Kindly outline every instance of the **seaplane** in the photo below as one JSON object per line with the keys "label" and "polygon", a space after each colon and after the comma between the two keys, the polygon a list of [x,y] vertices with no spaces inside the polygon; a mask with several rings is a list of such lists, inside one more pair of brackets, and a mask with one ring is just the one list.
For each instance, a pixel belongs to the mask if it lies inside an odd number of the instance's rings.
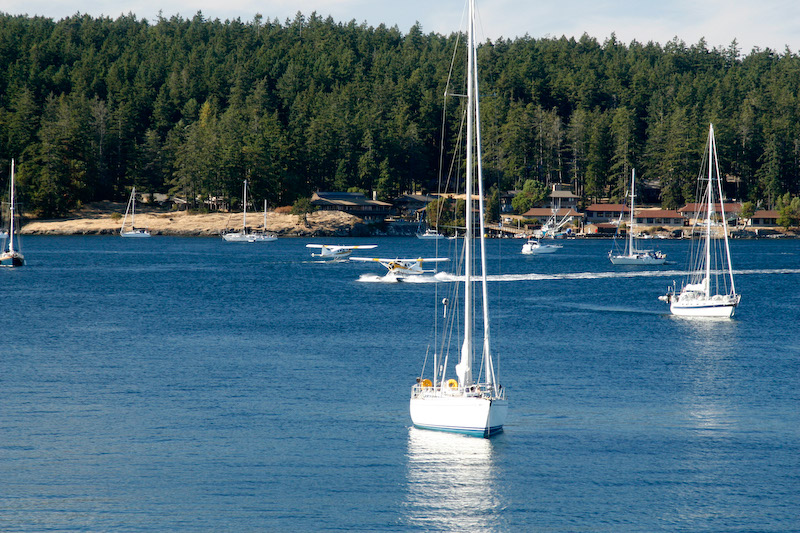
{"label": "seaplane", "polygon": [[402,281],[405,277],[427,273],[432,273],[437,271],[423,269],[423,264],[449,261],[449,258],[430,258],[402,259],[372,258],[362,257],[351,257],[350,261],[377,262],[384,266],[388,271],[384,279],[392,281]]}
{"label": "seaplane", "polygon": [[348,259],[353,250],[364,249],[372,249],[377,247],[377,245],[338,245],[316,244],[307,244],[306,247],[320,250],[319,254],[311,253],[312,257],[317,257],[334,260],[344,260]]}

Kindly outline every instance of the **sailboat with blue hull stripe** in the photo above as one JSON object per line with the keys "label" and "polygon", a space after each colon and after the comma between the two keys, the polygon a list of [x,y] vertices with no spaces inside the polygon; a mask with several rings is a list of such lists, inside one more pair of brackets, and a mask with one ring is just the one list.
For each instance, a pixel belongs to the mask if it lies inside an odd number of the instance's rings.
{"label": "sailboat with blue hull stripe", "polygon": [[[467,63],[466,164],[465,189],[466,207],[464,240],[461,249],[463,270],[463,305],[461,309],[463,321],[463,337],[458,362],[455,366],[455,378],[447,378],[448,349],[443,342],[441,353],[434,350],[433,369],[431,378],[420,376],[412,387],[410,402],[410,414],[414,426],[418,428],[466,434],[481,437],[489,437],[502,431],[509,410],[505,391],[497,379],[491,352],[484,218],[485,211],[482,168],[478,80],[476,57],[477,48],[474,34],[475,0],[468,0]],[[456,313],[451,313],[449,322],[445,319],[443,340],[451,338],[457,329],[455,322]],[[477,321],[474,312],[478,298],[481,302],[482,320],[482,342],[478,342]],[[443,299],[444,317],[448,316],[449,298]],[[473,194],[473,183],[477,184],[477,195]],[[475,197],[479,208],[474,212]],[[454,283],[453,288],[457,291],[459,285]],[[473,279],[473,273],[479,280]]]}

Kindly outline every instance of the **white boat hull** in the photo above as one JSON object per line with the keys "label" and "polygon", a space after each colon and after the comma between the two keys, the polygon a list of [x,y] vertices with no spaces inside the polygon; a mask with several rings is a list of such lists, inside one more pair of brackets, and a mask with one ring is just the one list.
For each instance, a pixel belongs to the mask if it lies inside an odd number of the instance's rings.
{"label": "white boat hull", "polygon": [[636,254],[634,255],[610,255],[610,261],[615,265],[662,265],[666,262],[666,257],[660,257],[643,254]]}
{"label": "white boat hull", "polygon": [[133,231],[121,232],[121,237],[130,238],[144,238],[151,237],[150,233],[144,230],[135,230]]}
{"label": "white boat hull", "polygon": [[19,267],[25,265],[25,261],[24,257],[21,253],[15,252],[3,252],[0,256],[0,266],[9,267]]}
{"label": "white boat hull", "polygon": [[740,298],[738,295],[732,297],[725,295],[717,295],[710,298],[677,298],[671,301],[670,308],[672,314],[677,316],[700,317],[712,317],[731,318],[734,314]]}
{"label": "white boat hull", "polygon": [[533,244],[527,243],[523,245],[521,253],[527,255],[547,254],[552,253],[563,247],[559,245],[550,245],[537,243]]}
{"label": "white boat hull", "polygon": [[269,234],[246,234],[238,232],[230,233],[223,234],[222,238],[227,242],[246,242],[250,243],[257,242],[268,242],[277,240],[277,236]]}
{"label": "white boat hull", "polygon": [[410,399],[410,412],[413,425],[417,428],[465,434],[480,437],[489,437],[495,434],[502,432],[508,409],[507,400],[461,395],[432,395],[428,396],[424,394]]}

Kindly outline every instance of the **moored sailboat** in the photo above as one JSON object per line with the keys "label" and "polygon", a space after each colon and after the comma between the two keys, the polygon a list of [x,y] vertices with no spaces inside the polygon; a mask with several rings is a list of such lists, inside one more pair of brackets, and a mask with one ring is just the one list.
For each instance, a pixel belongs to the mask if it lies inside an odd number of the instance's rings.
{"label": "moored sailboat", "polygon": [[243,212],[242,229],[238,231],[223,232],[222,237],[225,242],[246,242],[250,243],[257,242],[268,242],[277,240],[277,235],[267,232],[267,201],[264,202],[264,226],[262,231],[252,231],[247,226],[247,202],[248,185],[247,180],[244,180],[243,187]]}
{"label": "moored sailboat", "polygon": [[[447,377],[447,351],[434,354],[432,379],[420,376],[411,391],[410,413],[413,424],[419,428],[468,434],[481,437],[489,437],[503,430],[508,408],[505,391],[497,381],[491,353],[486,263],[482,169],[480,161],[481,145],[476,48],[474,33],[474,0],[469,0],[467,65],[466,186],[466,224],[463,249],[464,278],[463,287],[463,339],[458,363],[455,367],[456,379]],[[474,342],[476,326],[473,314],[477,291],[473,277],[473,248],[477,245],[479,255],[483,342]],[[475,177],[478,185],[478,208],[479,236],[475,237],[472,188]],[[475,369],[476,351],[480,352],[480,365]],[[446,317],[448,299],[444,300]],[[447,333],[443,338],[451,337]]]}
{"label": "moored sailboat", "polygon": [[10,183],[9,206],[9,227],[7,233],[8,239],[0,256],[0,266],[11,267],[18,267],[26,265],[24,256],[21,252],[18,238],[19,224],[16,218],[15,177],[15,163],[12,158],[11,165]]}
{"label": "moored sailboat", "polygon": [[658,298],[669,303],[672,314],[680,316],[731,318],[742,296],[735,289],[728,236],[728,229],[724,205],[724,197],[714,135],[713,123],[709,128],[709,133],[704,162],[698,177],[698,202],[692,229],[692,244],[688,276],[680,292],[676,292],[674,285],[667,294]]}
{"label": "moored sailboat", "polygon": [[665,263],[666,259],[666,255],[659,251],[639,249],[636,241],[634,227],[635,184],[635,169],[632,169],[631,176],[630,220],[628,226],[625,250],[621,253],[616,254],[612,251],[609,251],[609,258],[613,265],[661,265]]}
{"label": "moored sailboat", "polygon": [[[120,231],[120,236],[128,238],[146,238],[151,236],[150,232],[145,229],[135,227],[135,214],[136,192],[135,187],[133,187],[131,193],[126,210],[126,211]],[[126,227],[129,214],[130,214],[131,224],[130,229],[126,231]]]}

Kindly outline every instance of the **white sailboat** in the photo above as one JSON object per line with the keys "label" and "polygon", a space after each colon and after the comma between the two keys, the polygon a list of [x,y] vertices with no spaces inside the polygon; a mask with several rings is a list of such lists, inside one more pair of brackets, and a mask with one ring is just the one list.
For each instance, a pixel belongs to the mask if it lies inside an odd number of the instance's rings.
{"label": "white sailboat", "polygon": [[12,158],[11,165],[9,205],[9,227],[7,233],[8,239],[0,256],[0,266],[11,267],[19,267],[25,265],[24,255],[21,253],[18,238],[18,222],[16,218],[15,178],[15,163]]}
{"label": "white sailboat", "polygon": [[223,240],[227,242],[245,242],[249,243],[258,242],[268,242],[277,240],[277,235],[267,232],[267,201],[264,202],[264,214],[263,231],[250,231],[247,225],[247,197],[248,187],[247,180],[244,180],[243,189],[243,214],[242,229],[239,231],[224,232],[222,235]]}
{"label": "white sailboat", "polygon": [[[418,428],[461,433],[487,438],[502,431],[508,409],[505,391],[497,382],[491,355],[485,244],[483,175],[480,161],[481,147],[478,82],[474,28],[475,0],[469,0],[467,67],[467,106],[466,165],[466,230],[463,249],[464,280],[463,289],[463,340],[458,364],[454,367],[457,379],[447,378],[447,350],[434,355],[432,379],[419,377],[411,390],[410,413],[413,424]],[[483,342],[473,342],[476,326],[473,316],[476,288],[473,278],[473,253],[476,240],[479,247],[481,302],[482,306]],[[477,170],[479,235],[475,239],[473,223],[473,175]],[[480,358],[475,357],[475,348],[480,352]],[[445,299],[445,315],[447,315],[447,299]],[[443,338],[451,338],[447,333]]]}
{"label": "white sailboat", "polygon": [[[152,236],[146,229],[140,228],[136,228],[135,223],[135,202],[136,194],[135,187],[133,187],[126,210],[125,216],[120,231],[120,236],[128,238],[144,238]],[[130,214],[130,229],[126,230],[126,227],[129,214]]]}
{"label": "white sailboat", "polygon": [[635,182],[635,169],[632,169],[631,183],[630,219],[628,227],[625,250],[621,253],[614,254],[613,250],[609,252],[609,258],[613,265],[661,265],[665,263],[667,255],[659,251],[638,248],[636,242],[634,227]]}
{"label": "white sailboat", "polygon": [[[742,296],[735,289],[728,236],[728,228],[724,208],[722,184],[712,123],[709,128],[709,134],[704,162],[698,177],[698,197],[699,203],[695,214],[688,276],[680,292],[676,293],[674,285],[667,294],[658,298],[669,303],[672,314],[680,316],[731,318]],[[707,173],[703,172],[707,164]],[[719,199],[716,204],[715,195]]]}

